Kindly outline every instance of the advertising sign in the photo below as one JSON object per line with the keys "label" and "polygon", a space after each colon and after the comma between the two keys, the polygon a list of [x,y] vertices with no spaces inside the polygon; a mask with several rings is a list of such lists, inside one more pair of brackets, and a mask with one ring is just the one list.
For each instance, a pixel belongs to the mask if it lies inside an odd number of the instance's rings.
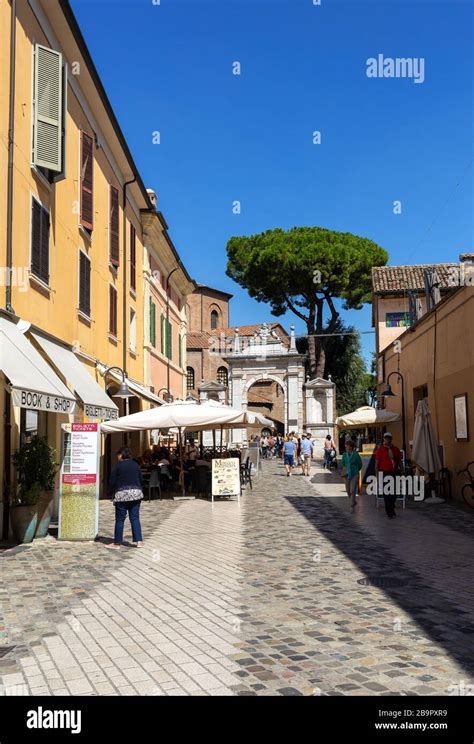
{"label": "advertising sign", "polygon": [[97,536],[98,526],[99,468],[99,425],[95,423],[74,423],[62,425],[62,443],[60,481],[59,539],[70,540],[93,540]]}
{"label": "advertising sign", "polygon": [[212,459],[212,502],[215,496],[229,496],[236,495],[240,503],[240,463],[239,458],[227,458],[223,459]]}

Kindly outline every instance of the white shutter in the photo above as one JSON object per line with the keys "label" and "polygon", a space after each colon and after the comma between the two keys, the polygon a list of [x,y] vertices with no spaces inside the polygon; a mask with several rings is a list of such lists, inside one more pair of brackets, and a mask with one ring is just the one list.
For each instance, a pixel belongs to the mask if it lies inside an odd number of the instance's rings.
{"label": "white shutter", "polygon": [[59,52],[37,44],[35,48],[34,83],[34,102],[33,164],[59,173],[62,168],[62,148],[61,144],[62,128],[62,96],[63,92],[62,77],[62,56]]}

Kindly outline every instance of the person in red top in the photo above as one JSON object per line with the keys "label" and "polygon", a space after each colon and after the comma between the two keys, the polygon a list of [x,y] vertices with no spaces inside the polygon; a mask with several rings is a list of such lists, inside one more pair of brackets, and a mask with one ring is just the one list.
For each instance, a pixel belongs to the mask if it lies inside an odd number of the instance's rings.
{"label": "person in red top", "polygon": [[[402,456],[401,452],[397,447],[393,445],[393,437],[388,431],[384,435],[382,444],[377,450],[375,454],[376,460],[376,470],[377,482],[379,477],[379,472],[383,472],[383,477],[384,487],[389,479],[395,480],[396,475],[400,475]],[[382,488],[387,516],[391,519],[396,516],[395,509],[396,497],[396,484],[394,481],[389,489]],[[385,493],[386,489],[390,493]]]}

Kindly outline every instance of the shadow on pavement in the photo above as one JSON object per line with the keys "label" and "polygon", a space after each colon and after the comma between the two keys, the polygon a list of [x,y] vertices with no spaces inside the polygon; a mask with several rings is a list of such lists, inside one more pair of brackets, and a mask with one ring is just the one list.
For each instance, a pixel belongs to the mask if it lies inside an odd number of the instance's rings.
{"label": "shadow on pavement", "polygon": [[[313,499],[287,496],[288,502],[368,577],[395,577],[403,581],[403,587],[384,587],[384,592],[419,625],[423,632],[448,653],[470,676],[474,675],[474,608],[472,604],[470,591],[456,594],[456,604],[449,598],[453,596],[453,586],[458,586],[464,571],[466,575],[466,587],[471,588],[471,566],[457,565],[454,560],[452,571],[438,569],[437,564],[443,561],[443,545],[439,545],[428,570],[426,566],[417,566],[415,570],[402,560],[395,558],[393,552],[368,531],[353,522],[348,514],[326,499]],[[361,586],[361,608],[371,589]]]}

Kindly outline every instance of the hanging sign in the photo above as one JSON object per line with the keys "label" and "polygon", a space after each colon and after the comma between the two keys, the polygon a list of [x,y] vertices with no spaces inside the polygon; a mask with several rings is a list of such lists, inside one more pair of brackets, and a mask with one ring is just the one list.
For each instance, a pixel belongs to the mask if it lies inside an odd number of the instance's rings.
{"label": "hanging sign", "polygon": [[72,414],[75,410],[76,403],[74,400],[59,396],[54,396],[24,389],[12,388],[12,397],[13,405],[19,407],[34,410],[38,410],[56,413]]}
{"label": "hanging sign", "polygon": [[98,423],[75,423],[62,425],[62,455],[60,481],[59,539],[70,540],[93,540],[97,536],[98,528],[99,470],[99,445],[100,439]]}

